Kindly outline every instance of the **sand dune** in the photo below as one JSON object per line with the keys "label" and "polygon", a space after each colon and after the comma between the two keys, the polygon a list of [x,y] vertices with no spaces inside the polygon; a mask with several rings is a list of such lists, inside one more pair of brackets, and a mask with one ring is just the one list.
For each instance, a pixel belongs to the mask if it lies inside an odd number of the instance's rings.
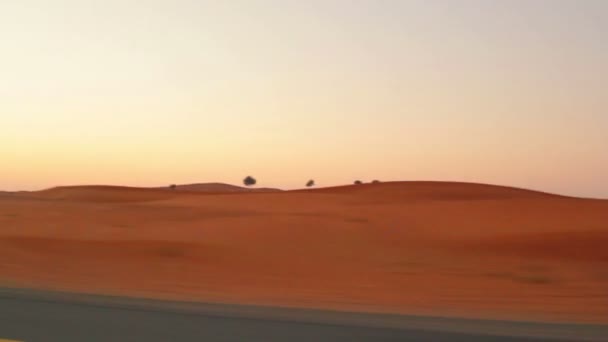
{"label": "sand dune", "polygon": [[420,181],[418,182],[387,182],[374,184],[370,183],[355,186],[351,185],[314,189],[296,190],[299,191],[308,191],[320,193],[356,193],[368,195],[376,195],[387,198],[391,198],[399,197],[403,199],[424,200],[477,200],[537,198],[558,197],[567,198],[565,196],[518,188],[485,184],[453,182]]}
{"label": "sand dune", "polygon": [[608,234],[602,231],[577,231],[573,232],[559,232],[543,234],[520,234],[487,241],[481,241],[481,248],[487,249],[499,253],[510,253],[514,255],[524,256],[533,258],[560,259],[566,261],[584,261],[593,262],[597,261],[608,262],[608,243]]}
{"label": "sand dune", "polygon": [[41,198],[62,200],[101,202],[137,202],[154,201],[171,198],[182,195],[207,194],[223,194],[246,193],[252,192],[257,193],[279,192],[282,190],[270,188],[247,188],[221,183],[202,183],[198,184],[177,185],[175,189],[167,187],[148,188],[117,186],[96,185],[86,186],[64,186],[38,191],[24,193],[23,196],[34,198]]}
{"label": "sand dune", "polygon": [[0,284],[177,299],[313,307],[354,310],[493,318],[608,322],[608,201],[571,198],[520,189],[467,183],[397,182],[287,192],[210,194],[205,192],[96,186],[59,188],[16,196],[0,196]]}
{"label": "sand dune", "polygon": [[244,192],[277,192],[281,191],[280,189],[270,188],[250,188],[238,186],[222,183],[197,183],[191,184],[176,185],[175,190],[180,191],[202,192],[213,193],[221,193]]}
{"label": "sand dune", "polygon": [[63,186],[26,194],[31,197],[61,200],[84,201],[101,202],[140,202],[151,201],[170,198],[176,195],[167,190],[128,187],[114,186]]}

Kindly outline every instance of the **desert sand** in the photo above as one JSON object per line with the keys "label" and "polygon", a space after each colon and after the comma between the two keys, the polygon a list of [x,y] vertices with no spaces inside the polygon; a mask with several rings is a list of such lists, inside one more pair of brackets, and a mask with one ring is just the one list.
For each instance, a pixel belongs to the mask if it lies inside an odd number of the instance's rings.
{"label": "desert sand", "polygon": [[63,187],[37,192],[0,195],[0,286],[23,287],[170,299],[444,316],[524,320],[608,323],[608,201],[564,197],[519,189],[477,184],[430,182],[391,182],[300,191],[215,193],[100,186]]}
{"label": "desert sand", "polygon": [[[254,187],[256,188],[236,186],[230,184],[220,183],[196,183],[190,184],[177,185],[173,188],[169,187],[170,189],[178,191],[201,192],[215,194],[239,192],[278,192],[282,190],[274,188]],[[153,188],[156,189],[166,189],[166,186],[159,188]]]}

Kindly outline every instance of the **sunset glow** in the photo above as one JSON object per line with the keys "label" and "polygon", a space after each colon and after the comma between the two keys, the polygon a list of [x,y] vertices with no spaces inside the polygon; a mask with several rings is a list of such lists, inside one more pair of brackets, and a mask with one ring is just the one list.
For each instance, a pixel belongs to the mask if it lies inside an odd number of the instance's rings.
{"label": "sunset glow", "polygon": [[134,1],[25,0],[0,2],[0,159],[0,190],[31,190],[71,184],[114,184],[140,186],[159,186],[173,183],[216,182],[239,183],[248,173],[256,176],[259,186],[297,188],[313,177],[319,186],[350,183],[354,180],[451,180],[501,184],[587,197],[608,197],[608,44],[601,43],[608,34],[608,2],[602,1],[255,1]]}

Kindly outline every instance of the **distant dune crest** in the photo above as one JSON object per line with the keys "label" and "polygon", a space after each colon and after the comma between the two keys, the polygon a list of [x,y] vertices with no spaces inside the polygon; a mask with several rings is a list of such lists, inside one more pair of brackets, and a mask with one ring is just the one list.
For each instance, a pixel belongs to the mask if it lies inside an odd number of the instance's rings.
{"label": "distant dune crest", "polygon": [[221,183],[196,183],[192,184],[175,185],[174,190],[180,191],[203,192],[221,193],[224,192],[278,192],[283,190],[275,188],[248,188],[229,184]]}
{"label": "distant dune crest", "polygon": [[249,188],[222,183],[200,183],[148,188],[100,185],[66,186],[57,187],[41,191],[23,193],[18,196],[41,198],[99,202],[142,202],[169,199],[178,196],[189,196],[223,194],[250,194],[255,193],[282,194],[293,193],[353,195],[363,201],[369,201],[387,203],[393,202],[426,200],[449,201],[463,201],[515,199],[532,199],[555,198],[586,200],[581,198],[577,198],[518,188],[485,184],[450,182],[414,181],[410,182],[393,182],[371,183],[330,187],[323,188],[290,190],[286,191],[274,188]]}
{"label": "distant dune crest", "polygon": [[312,189],[293,190],[299,192],[336,193],[356,193],[365,194],[371,196],[375,195],[382,196],[388,199],[404,198],[426,200],[432,199],[443,200],[471,200],[494,199],[521,198],[544,198],[548,197],[565,198],[576,198],[561,195],[520,188],[487,184],[459,182],[425,181],[396,181],[392,182],[367,183],[356,185],[349,185]]}

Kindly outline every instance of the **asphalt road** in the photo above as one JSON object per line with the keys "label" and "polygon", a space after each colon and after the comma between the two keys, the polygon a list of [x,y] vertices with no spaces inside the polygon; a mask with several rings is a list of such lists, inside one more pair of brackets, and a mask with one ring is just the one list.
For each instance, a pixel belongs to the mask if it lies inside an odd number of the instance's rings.
{"label": "asphalt road", "polygon": [[579,325],[560,325],[455,319],[390,315],[381,315],[229,305],[183,303],[45,292],[26,290],[0,289],[0,340],[31,342],[162,341],[285,341],[293,342],[307,341],[547,341],[562,340],[581,341],[608,340],[608,331],[605,326]]}

